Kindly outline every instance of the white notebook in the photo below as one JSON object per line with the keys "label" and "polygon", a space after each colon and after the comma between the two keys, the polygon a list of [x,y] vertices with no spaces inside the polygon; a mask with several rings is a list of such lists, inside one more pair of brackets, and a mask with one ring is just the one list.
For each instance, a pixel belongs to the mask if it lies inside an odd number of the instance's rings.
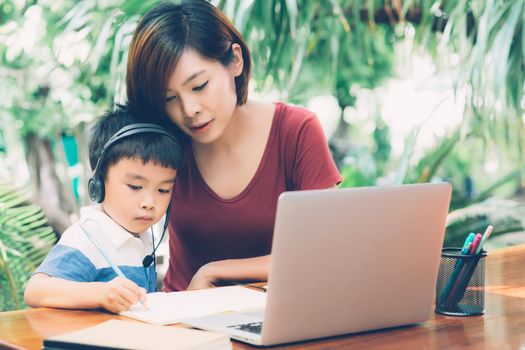
{"label": "white notebook", "polygon": [[124,349],[153,350],[169,348],[175,350],[231,350],[232,346],[228,336],[223,334],[180,328],[155,326],[138,322],[117,320],[111,320],[81,330],[47,338],[43,342],[44,349],[90,349],[94,348],[113,349]]}
{"label": "white notebook", "polygon": [[135,304],[127,311],[121,312],[120,315],[153,324],[164,325],[183,322],[186,319],[220,313],[236,311],[253,310],[260,310],[265,308],[266,300],[266,293],[243,287],[237,286],[229,286],[200,290],[167,293],[161,292],[148,294],[146,302],[148,309],[146,309],[140,304]]}

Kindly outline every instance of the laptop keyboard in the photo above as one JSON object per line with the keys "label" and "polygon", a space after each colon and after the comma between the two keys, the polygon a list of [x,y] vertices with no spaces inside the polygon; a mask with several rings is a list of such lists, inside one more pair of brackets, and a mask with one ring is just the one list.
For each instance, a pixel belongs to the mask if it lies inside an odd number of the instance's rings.
{"label": "laptop keyboard", "polygon": [[249,323],[237,325],[228,326],[228,328],[233,328],[231,329],[239,330],[256,334],[261,334],[262,324],[262,322],[252,322],[254,323]]}

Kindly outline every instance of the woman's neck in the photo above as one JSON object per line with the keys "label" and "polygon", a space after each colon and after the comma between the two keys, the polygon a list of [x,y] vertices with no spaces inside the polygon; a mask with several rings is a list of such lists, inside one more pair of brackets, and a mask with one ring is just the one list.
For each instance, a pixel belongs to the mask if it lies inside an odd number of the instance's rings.
{"label": "woman's neck", "polygon": [[249,137],[249,132],[251,127],[250,112],[253,108],[253,103],[249,101],[244,105],[235,107],[233,114],[229,122],[222,135],[218,139],[213,142],[208,144],[204,144],[193,142],[192,145],[194,153],[205,154],[211,155],[220,153],[227,154],[238,152],[239,146],[243,144],[245,137]]}

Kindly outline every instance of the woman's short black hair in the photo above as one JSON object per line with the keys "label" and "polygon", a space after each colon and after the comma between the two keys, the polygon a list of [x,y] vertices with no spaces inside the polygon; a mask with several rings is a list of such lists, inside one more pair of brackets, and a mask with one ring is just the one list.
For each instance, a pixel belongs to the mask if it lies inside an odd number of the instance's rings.
{"label": "woman's short black hair", "polygon": [[237,99],[237,106],[246,103],[251,65],[250,52],[242,36],[221,11],[205,0],[185,0],[178,4],[170,3],[159,4],[146,13],[139,23],[134,33],[129,52],[126,77],[128,101],[142,109],[149,112],[158,122],[166,117],[166,93],[168,82],[180,57],[186,49],[191,49],[204,58],[219,61],[225,66],[231,63],[234,57],[231,44],[238,43],[242,49],[243,65],[243,71],[235,80]]}
{"label": "woman's short black hair", "polygon": [[[107,148],[96,170],[97,175],[102,177],[105,181],[109,167],[115,164],[122,159],[141,159],[144,163],[152,162],[163,167],[170,168],[178,170],[182,163],[182,147],[176,136],[172,137],[158,133],[137,133],[118,141]],[[137,110],[129,106],[117,105],[115,111],[110,111],[96,121],[92,128],[89,143],[89,159],[91,168],[94,171],[103,149],[108,140],[117,132],[124,127],[132,124],[145,122]]]}

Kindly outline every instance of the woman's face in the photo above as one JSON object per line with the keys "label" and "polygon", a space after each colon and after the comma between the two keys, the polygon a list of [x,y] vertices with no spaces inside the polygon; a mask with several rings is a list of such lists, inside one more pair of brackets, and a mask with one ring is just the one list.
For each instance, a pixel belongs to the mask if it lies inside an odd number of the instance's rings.
{"label": "woman's face", "polygon": [[182,130],[191,137],[193,141],[203,144],[210,144],[221,138],[229,124],[237,102],[237,98],[234,78],[242,73],[242,57],[241,50],[238,44],[233,44],[234,59],[227,68],[218,61],[205,59],[193,50],[188,49],[182,54],[172,75],[169,80],[166,95],[166,111],[171,120]]}

